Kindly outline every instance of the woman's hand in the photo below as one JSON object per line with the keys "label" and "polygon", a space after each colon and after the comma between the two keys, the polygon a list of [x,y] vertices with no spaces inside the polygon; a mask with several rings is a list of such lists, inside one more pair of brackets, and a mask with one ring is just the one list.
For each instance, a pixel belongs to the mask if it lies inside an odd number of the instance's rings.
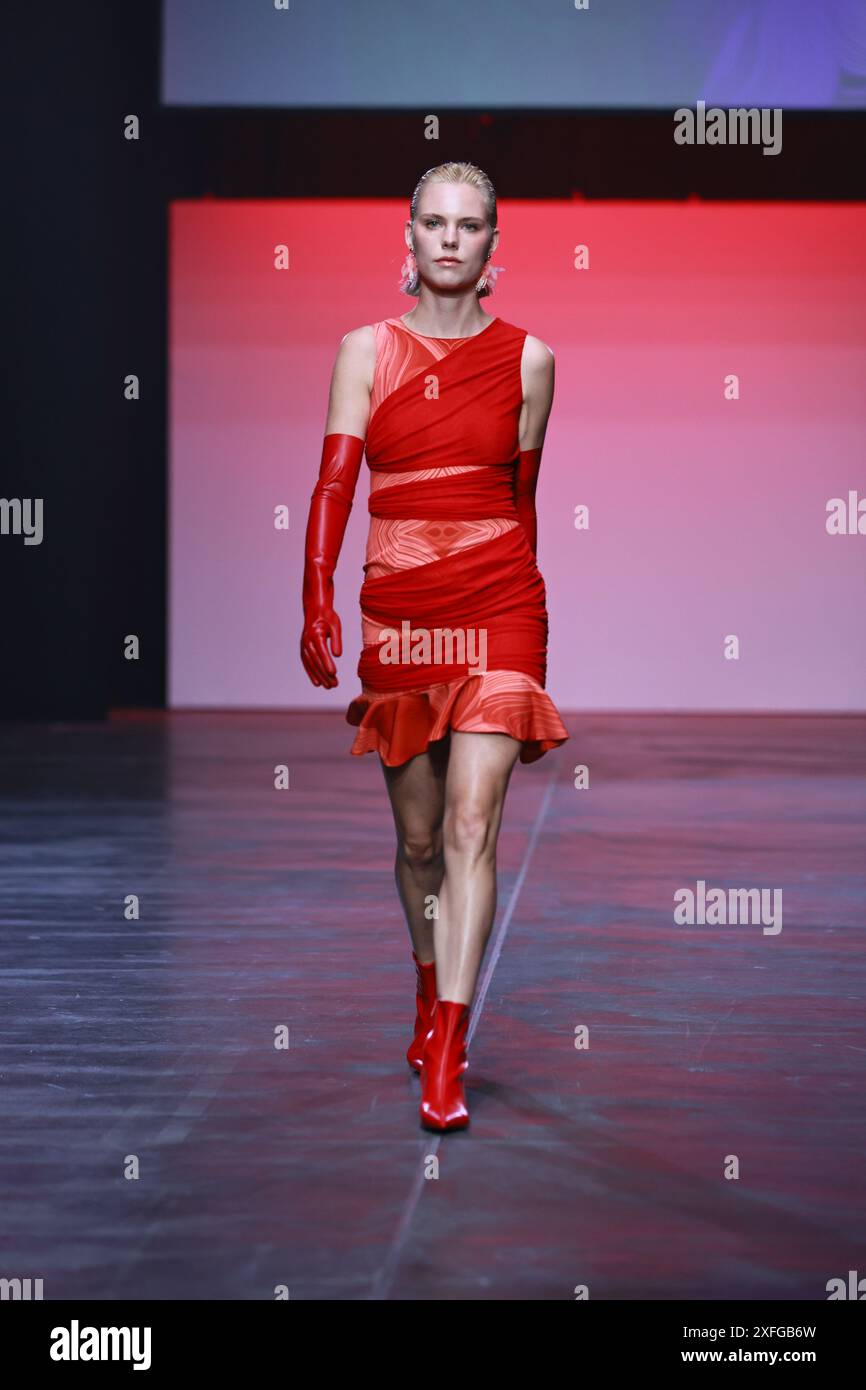
{"label": "woman's hand", "polygon": [[335,658],[342,655],[341,621],[332,606],[310,607],[305,613],[304,627],[301,638],[301,659],[308,676],[314,685],[332,688],[339,684],[335,664],[328,646],[329,641]]}

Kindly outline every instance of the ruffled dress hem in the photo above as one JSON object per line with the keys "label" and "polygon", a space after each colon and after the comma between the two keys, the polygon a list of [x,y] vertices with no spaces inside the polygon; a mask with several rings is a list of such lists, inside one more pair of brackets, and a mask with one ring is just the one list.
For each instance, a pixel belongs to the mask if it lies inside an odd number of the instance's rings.
{"label": "ruffled dress hem", "polygon": [[447,736],[450,731],[481,733],[505,733],[521,742],[520,762],[532,763],[570,737],[551,698],[536,681],[522,673],[495,672],[484,675],[474,674],[420,690],[387,695],[361,694],[353,700],[346,711],[346,721],[359,729],[350,751],[354,756],[377,751],[387,767],[398,766],[427,750],[428,745]]}

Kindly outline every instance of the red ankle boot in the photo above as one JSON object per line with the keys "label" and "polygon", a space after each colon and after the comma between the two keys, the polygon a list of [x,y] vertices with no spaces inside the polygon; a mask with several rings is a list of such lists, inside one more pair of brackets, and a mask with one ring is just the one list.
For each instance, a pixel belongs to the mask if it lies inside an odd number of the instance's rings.
{"label": "red ankle boot", "polygon": [[412,955],[416,968],[416,1014],[414,1036],[406,1055],[409,1065],[417,1071],[421,1071],[424,1043],[432,1025],[432,1014],[436,999],[436,981],[435,962],[421,963],[413,951]]}
{"label": "red ankle boot", "polygon": [[421,1093],[420,1116],[422,1124],[427,1128],[442,1131],[467,1127],[469,1120],[463,1088],[462,1073],[468,1068],[466,1040],[470,1006],[453,1001],[438,999],[434,1011],[432,1028],[426,1040],[421,1076]]}

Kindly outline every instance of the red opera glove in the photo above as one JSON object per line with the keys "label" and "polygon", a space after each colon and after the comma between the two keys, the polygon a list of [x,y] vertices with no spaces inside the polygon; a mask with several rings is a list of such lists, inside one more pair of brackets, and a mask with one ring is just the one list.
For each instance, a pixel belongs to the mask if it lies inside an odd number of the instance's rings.
{"label": "red opera glove", "polygon": [[520,451],[514,481],[515,503],[518,515],[533,554],[537,553],[537,522],[535,504],[535,494],[541,459],[542,447],[536,449]]}
{"label": "red opera glove", "polygon": [[325,436],[318,480],[312,494],[306,533],[303,590],[304,623],[300,646],[302,663],[312,683],[330,688],[337,685],[336,668],[328,647],[329,640],[335,657],[342,654],[341,624],[333,606],[333,575],[342,544],[365,448],[365,440],[350,434],[331,433]]}

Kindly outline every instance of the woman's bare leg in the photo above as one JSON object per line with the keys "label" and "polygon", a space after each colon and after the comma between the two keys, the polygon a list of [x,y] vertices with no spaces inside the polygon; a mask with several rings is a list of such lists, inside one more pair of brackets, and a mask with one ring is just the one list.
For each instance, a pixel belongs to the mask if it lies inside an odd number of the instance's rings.
{"label": "woman's bare leg", "polygon": [[382,766],[394,818],[398,844],[395,865],[395,879],[417,959],[424,964],[434,960],[434,924],[429,911],[429,899],[439,895],[444,870],[443,837],[442,831],[445,803],[445,789],[449,741],[448,737],[430,744],[426,752],[397,767]]}
{"label": "woman's bare leg", "polygon": [[439,914],[434,931],[438,998],[467,1004],[471,1003],[481,962],[494,919],[496,904],[496,848],[507,787],[521,744],[504,733],[463,733],[453,730],[446,778],[443,841],[445,871],[439,891]]}

